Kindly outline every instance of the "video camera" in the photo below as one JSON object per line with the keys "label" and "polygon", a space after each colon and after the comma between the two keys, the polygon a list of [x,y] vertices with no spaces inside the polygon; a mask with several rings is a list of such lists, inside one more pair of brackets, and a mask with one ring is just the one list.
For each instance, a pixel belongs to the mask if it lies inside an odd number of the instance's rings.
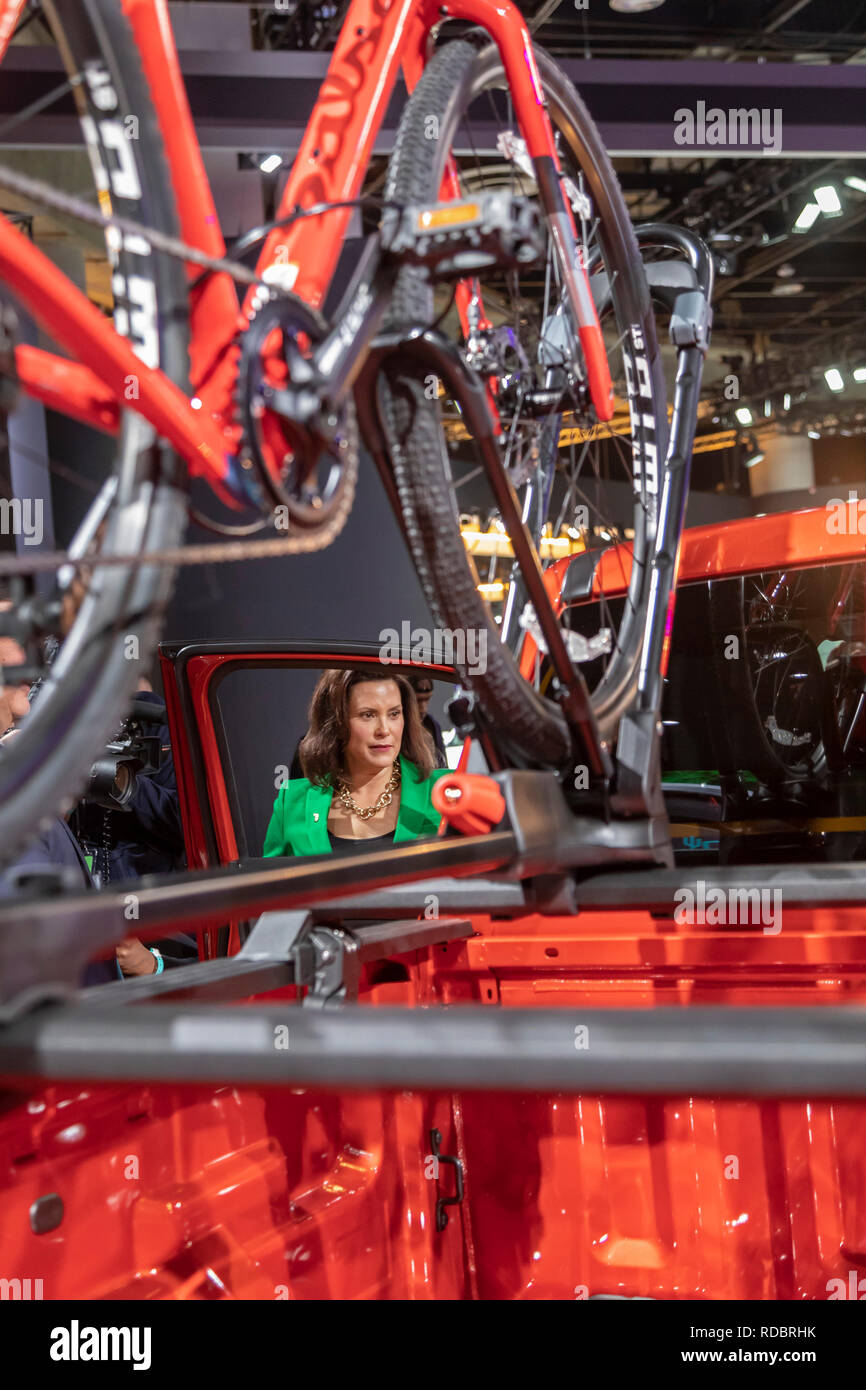
{"label": "video camera", "polygon": [[138,776],[143,772],[157,771],[161,761],[162,742],[160,734],[146,734],[144,726],[166,724],[166,712],[164,702],[135,696],[129,714],[112,740],[107,745],[103,754],[92,766],[89,784],[82,801],[110,810],[129,811]]}

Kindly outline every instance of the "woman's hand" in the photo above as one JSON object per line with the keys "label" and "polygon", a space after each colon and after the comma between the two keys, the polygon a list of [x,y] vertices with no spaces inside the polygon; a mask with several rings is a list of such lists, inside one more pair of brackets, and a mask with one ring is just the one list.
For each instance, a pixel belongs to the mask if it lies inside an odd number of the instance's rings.
{"label": "woman's hand", "polygon": [[138,976],[153,973],[157,970],[157,959],[149,949],[145,947],[141,941],[134,937],[128,937],[119,943],[116,950],[117,961],[124,975]]}

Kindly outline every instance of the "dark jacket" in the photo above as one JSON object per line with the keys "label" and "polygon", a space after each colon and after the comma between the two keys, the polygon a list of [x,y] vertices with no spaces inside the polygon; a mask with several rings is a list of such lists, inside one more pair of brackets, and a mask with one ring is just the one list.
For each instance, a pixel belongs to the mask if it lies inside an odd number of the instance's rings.
{"label": "dark jacket", "polygon": [[447,759],[441,726],[435,718],[428,713],[421,722],[423,727],[433,740],[437,764],[441,768],[447,768]]}
{"label": "dark jacket", "polygon": [[[0,897],[15,897],[21,879],[30,877],[52,869],[62,869],[67,886],[72,891],[93,887],[93,881],[82,849],[65,820],[53,818],[12,865],[0,875]],[[112,958],[89,962],[80,981],[82,988],[112,982],[118,978],[117,962]]]}

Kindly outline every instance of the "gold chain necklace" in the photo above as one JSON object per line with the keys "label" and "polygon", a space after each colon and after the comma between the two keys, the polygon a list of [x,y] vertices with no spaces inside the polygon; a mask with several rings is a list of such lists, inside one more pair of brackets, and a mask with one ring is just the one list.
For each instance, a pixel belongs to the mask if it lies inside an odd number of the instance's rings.
{"label": "gold chain necklace", "polygon": [[386,787],[376,802],[372,806],[364,808],[358,806],[352,797],[348,787],[343,781],[338,784],[337,793],[340,800],[346,809],[352,814],[365,821],[392,803],[394,792],[400,784],[401,777],[399,763],[395,761],[392,774]]}

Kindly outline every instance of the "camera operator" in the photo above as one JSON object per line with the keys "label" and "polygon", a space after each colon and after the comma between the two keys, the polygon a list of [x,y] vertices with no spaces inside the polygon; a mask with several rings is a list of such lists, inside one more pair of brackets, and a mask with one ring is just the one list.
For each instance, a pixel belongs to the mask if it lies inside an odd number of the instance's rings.
{"label": "camera operator", "polygon": [[[131,713],[120,734],[94,768],[91,787],[71,818],[77,837],[88,855],[97,885],[149,875],[175,872],[185,867],[184,842],[169,732],[163,703],[146,681],[142,681]],[[124,975],[149,974],[198,959],[196,939],[186,935],[159,941],[149,948],[132,936],[118,944],[117,964]]]}
{"label": "camera operator", "polygon": [[[23,883],[50,879],[57,884],[59,873],[70,890],[94,888],[93,881],[85,855],[66,821],[58,816],[49,818],[35,837],[9,866],[0,873],[0,898],[17,897]],[[30,709],[29,685],[23,684],[18,686],[0,686],[0,729],[5,731],[0,738],[0,745],[16,735],[17,722],[28,714]],[[112,960],[97,960],[88,964],[80,981],[82,988],[116,980],[116,966]],[[0,637],[0,667],[22,665],[26,656],[21,647],[12,638]],[[0,602],[0,608],[9,606]]]}
{"label": "camera operator", "polygon": [[185,867],[184,844],[169,733],[162,702],[147,683],[143,681],[134,702],[134,710],[120,733],[94,767],[90,787],[72,817],[78,838],[92,857],[92,871],[98,884],[152,874],[172,872]]}

